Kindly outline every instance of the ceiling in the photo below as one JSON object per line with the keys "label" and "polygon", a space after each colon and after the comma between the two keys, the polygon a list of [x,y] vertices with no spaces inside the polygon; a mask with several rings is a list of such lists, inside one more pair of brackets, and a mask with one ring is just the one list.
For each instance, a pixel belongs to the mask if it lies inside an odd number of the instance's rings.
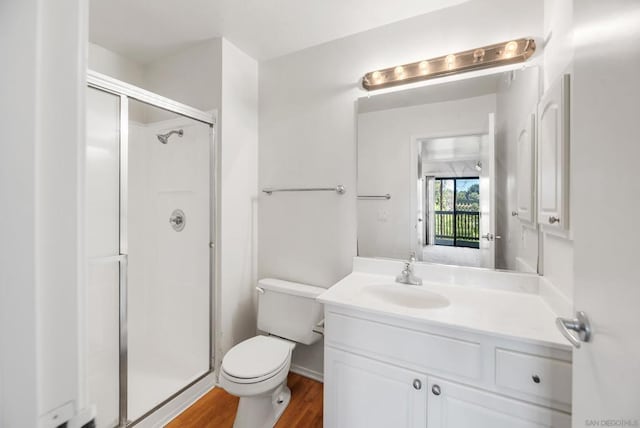
{"label": "ceiling", "polygon": [[161,0],[90,0],[90,41],[141,63],[149,62],[175,52],[193,43],[215,37],[224,37],[251,56],[259,60],[266,60],[405,19],[462,3],[469,0],[322,0],[316,1],[292,0]]}

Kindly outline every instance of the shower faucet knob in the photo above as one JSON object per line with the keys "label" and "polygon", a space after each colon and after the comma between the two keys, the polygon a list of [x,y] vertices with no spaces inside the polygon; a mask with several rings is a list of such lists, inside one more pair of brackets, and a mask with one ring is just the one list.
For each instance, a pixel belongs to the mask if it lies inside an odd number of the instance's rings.
{"label": "shower faucet knob", "polygon": [[175,209],[172,213],[169,219],[169,222],[175,231],[179,232],[183,230],[185,226],[186,220],[186,219],[185,215],[183,211],[179,209]]}

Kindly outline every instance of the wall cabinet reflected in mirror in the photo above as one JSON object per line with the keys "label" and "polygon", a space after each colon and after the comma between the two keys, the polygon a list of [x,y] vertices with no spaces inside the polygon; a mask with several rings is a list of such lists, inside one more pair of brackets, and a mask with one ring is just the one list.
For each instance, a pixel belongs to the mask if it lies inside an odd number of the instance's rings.
{"label": "wall cabinet reflected in mirror", "polygon": [[569,227],[568,197],[569,187],[568,179],[569,153],[569,75],[565,75],[559,81],[552,85],[542,97],[538,107],[538,156],[539,160],[538,183],[538,221],[546,231],[558,232],[562,234],[568,233]]}
{"label": "wall cabinet reflected in mirror", "polygon": [[[406,259],[412,251],[420,261],[457,265],[536,272],[538,264],[538,218],[550,213],[541,209],[536,192],[537,185],[549,186],[536,179],[538,151],[536,144],[536,114],[540,93],[540,71],[534,66],[525,69],[432,85],[358,99],[358,195],[391,195],[391,198],[358,199],[358,252],[360,256]],[[545,157],[554,148],[544,148]],[[544,133],[554,127],[550,122]]]}

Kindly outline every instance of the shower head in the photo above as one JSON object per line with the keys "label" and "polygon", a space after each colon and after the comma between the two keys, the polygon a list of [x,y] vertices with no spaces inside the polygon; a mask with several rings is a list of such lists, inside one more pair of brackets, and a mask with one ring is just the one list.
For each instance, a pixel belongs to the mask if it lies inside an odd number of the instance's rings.
{"label": "shower head", "polygon": [[184,134],[183,129],[179,129],[177,130],[171,130],[170,132],[163,134],[158,134],[157,137],[159,141],[163,144],[167,144],[168,142],[169,137],[174,134],[178,134],[181,138]]}

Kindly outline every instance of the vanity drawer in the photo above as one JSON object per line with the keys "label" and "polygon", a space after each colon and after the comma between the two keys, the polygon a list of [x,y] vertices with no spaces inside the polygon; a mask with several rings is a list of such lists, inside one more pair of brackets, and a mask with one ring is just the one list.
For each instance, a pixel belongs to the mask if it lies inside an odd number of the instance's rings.
{"label": "vanity drawer", "polygon": [[478,380],[482,378],[482,358],[481,347],[479,343],[395,326],[387,324],[329,312],[326,315],[325,334],[325,344],[348,350],[380,360],[405,367],[430,373],[445,373],[471,379]]}
{"label": "vanity drawer", "polygon": [[496,353],[496,386],[505,388],[529,395],[565,404],[571,403],[571,363],[565,361],[497,348]]}

